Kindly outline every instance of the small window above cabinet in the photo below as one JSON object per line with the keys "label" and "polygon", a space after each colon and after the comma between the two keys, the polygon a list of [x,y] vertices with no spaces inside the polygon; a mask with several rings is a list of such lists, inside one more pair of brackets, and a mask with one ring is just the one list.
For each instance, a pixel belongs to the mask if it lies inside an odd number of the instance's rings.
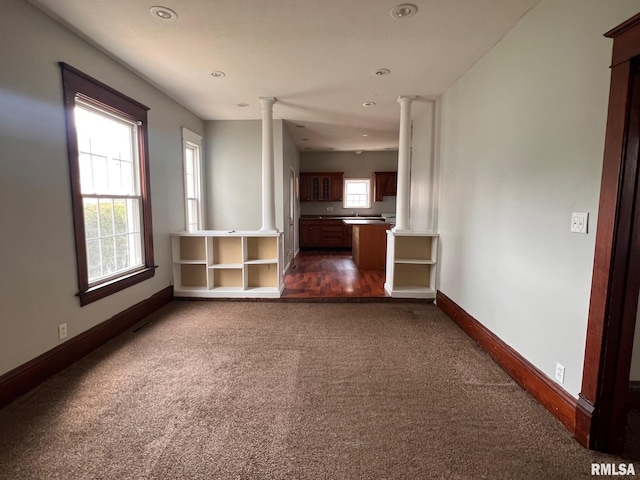
{"label": "small window above cabinet", "polygon": [[374,199],[376,202],[383,201],[385,196],[397,196],[397,172],[373,172],[375,181]]}
{"label": "small window above cabinet", "polygon": [[300,172],[300,201],[305,202],[338,202],[342,201],[343,195],[343,172]]}

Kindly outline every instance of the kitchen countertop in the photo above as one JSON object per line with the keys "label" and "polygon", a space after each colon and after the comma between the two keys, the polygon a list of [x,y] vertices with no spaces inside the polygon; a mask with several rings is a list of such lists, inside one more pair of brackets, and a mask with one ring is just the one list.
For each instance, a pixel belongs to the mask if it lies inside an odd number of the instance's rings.
{"label": "kitchen countertop", "polygon": [[311,220],[315,219],[332,220],[346,220],[344,219],[353,220],[371,220],[381,222],[385,220],[385,218],[381,216],[377,215],[369,216],[365,215],[361,216],[342,216],[338,215],[334,216],[328,215],[303,215],[299,218],[303,219],[307,219]]}
{"label": "kitchen countertop", "polygon": [[383,219],[378,220],[372,219],[355,219],[351,217],[348,217],[342,220],[344,224],[349,225],[386,225],[391,229],[392,225],[383,221]]}

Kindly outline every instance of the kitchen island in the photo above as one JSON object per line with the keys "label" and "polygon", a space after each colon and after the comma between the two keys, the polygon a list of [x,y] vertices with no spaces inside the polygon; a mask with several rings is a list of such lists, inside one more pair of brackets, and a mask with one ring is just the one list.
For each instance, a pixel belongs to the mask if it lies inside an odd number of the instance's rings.
{"label": "kitchen island", "polygon": [[353,228],[352,247],[352,253],[353,259],[359,269],[384,270],[386,259],[386,232],[393,226],[380,220],[360,219],[344,219],[342,223]]}

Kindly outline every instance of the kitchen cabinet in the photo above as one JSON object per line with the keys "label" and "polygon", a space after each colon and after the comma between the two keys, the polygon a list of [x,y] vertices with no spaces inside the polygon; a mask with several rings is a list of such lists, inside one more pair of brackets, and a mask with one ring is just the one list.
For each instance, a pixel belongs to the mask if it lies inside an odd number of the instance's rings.
{"label": "kitchen cabinet", "polygon": [[344,225],[341,219],[308,219],[302,218],[299,223],[299,229],[300,235],[299,240],[300,248],[351,248],[352,231],[350,226]]}
{"label": "kitchen cabinet", "polygon": [[364,221],[360,224],[354,222],[353,226],[353,241],[352,254],[354,262],[359,269],[384,270],[386,257],[386,232],[389,228],[389,225],[382,222],[372,222],[368,223]]}
{"label": "kitchen cabinet", "polygon": [[344,225],[343,228],[343,246],[346,248],[352,248],[353,230],[353,226],[351,225]]}
{"label": "kitchen cabinet", "polygon": [[311,247],[320,246],[321,241],[320,230],[320,220],[311,220],[301,219],[299,223],[299,233],[300,231],[299,243],[301,248],[307,247]]}
{"label": "kitchen cabinet", "polygon": [[374,201],[383,201],[385,196],[397,196],[397,172],[374,172]]}
{"label": "kitchen cabinet", "polygon": [[343,172],[300,172],[300,201],[305,202],[315,201],[334,202],[338,202],[342,201],[343,195]]}
{"label": "kitchen cabinet", "polygon": [[344,225],[341,220],[321,220],[321,225],[320,232],[322,246],[327,247],[343,247],[344,242],[343,238],[344,230]]}

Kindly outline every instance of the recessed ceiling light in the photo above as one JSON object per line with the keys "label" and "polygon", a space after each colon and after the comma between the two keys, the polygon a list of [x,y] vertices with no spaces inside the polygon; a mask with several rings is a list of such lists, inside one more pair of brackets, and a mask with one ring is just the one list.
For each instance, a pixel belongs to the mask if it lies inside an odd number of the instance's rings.
{"label": "recessed ceiling light", "polygon": [[415,4],[401,4],[394,8],[390,11],[390,15],[394,18],[398,19],[402,19],[410,17],[416,14],[418,10],[418,8]]}
{"label": "recessed ceiling light", "polygon": [[305,147],[305,150],[313,150],[309,147]]}
{"label": "recessed ceiling light", "polygon": [[374,106],[377,104],[374,102],[366,102],[361,105],[364,107],[369,108]]}
{"label": "recessed ceiling light", "polygon": [[392,72],[388,69],[384,68],[380,68],[380,69],[375,70],[371,73],[375,76],[379,76],[377,77],[384,76],[388,75]]}
{"label": "recessed ceiling light", "polygon": [[150,8],[150,13],[156,18],[166,21],[175,21],[178,17],[176,12],[166,7],[160,6],[154,6]]}
{"label": "recessed ceiling light", "polygon": [[309,138],[303,138],[300,140],[305,141],[309,141]]}
{"label": "recessed ceiling light", "polygon": [[368,134],[362,134],[362,137],[368,137]]}
{"label": "recessed ceiling light", "polygon": [[220,71],[212,71],[211,74],[213,77],[218,78],[225,77],[226,75],[224,72]]}
{"label": "recessed ceiling light", "polygon": [[302,129],[307,127],[305,125],[297,124],[296,126],[297,128],[301,128]]}
{"label": "recessed ceiling light", "polygon": [[237,106],[243,108],[251,106],[247,103],[238,103]]}

